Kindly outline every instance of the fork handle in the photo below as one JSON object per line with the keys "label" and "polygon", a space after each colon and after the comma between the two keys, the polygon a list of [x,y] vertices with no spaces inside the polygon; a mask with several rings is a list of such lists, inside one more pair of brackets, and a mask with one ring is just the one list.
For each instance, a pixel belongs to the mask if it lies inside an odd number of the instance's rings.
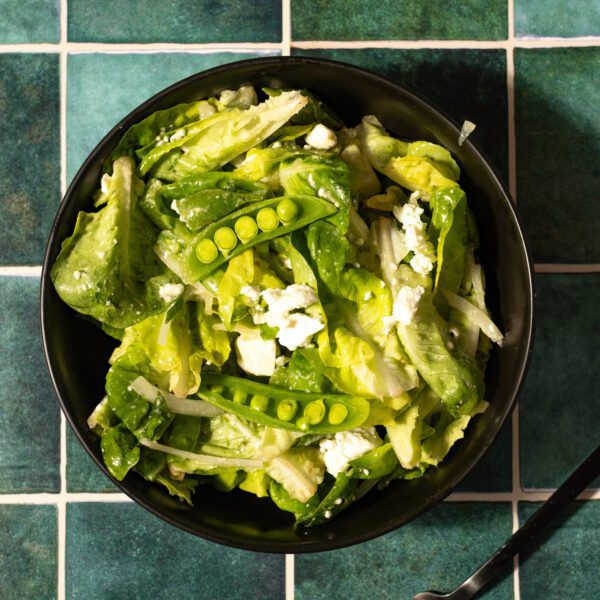
{"label": "fork handle", "polygon": [[571,475],[527,521],[523,526],[512,535],[499,550],[462,584],[451,593],[444,597],[450,600],[468,600],[474,597],[477,592],[498,576],[507,562],[527,548],[534,541],[556,515],[581,493],[600,473],[600,446],[598,446]]}

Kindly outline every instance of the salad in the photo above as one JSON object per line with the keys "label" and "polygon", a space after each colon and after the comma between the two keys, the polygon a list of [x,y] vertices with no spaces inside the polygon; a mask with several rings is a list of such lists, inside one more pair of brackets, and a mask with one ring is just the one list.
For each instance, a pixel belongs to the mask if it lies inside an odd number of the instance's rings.
{"label": "salad", "polygon": [[327,522],[369,491],[386,487],[392,480],[417,478],[441,462],[475,415],[485,410],[484,372],[492,342],[501,343],[502,335],[486,311],[483,268],[477,262],[478,230],[459,181],[460,169],[446,148],[426,141],[409,141],[390,135],[375,116],[365,116],[353,129],[344,125],[329,107],[307,90],[261,89],[244,86],[213,97],[158,111],[128,129],[106,162],[92,212],[80,212],[72,236],[65,240],[50,274],[57,293],[71,308],[91,319],[118,342],[107,367],[106,393],[88,419],[89,427],[98,434],[105,465],[117,481],[133,471],[187,503],[201,505],[203,484],[227,492],[236,488],[269,500],[294,516],[296,526],[309,527]]}

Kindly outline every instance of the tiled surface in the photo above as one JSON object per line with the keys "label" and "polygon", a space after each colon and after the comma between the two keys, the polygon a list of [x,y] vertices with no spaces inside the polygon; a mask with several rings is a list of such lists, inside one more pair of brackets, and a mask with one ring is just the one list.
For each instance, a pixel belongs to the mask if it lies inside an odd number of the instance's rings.
{"label": "tiled surface", "polygon": [[520,37],[539,37],[543,36],[556,37],[597,36],[600,30],[600,3],[596,0],[578,0],[572,3],[565,0],[514,0],[515,12],[515,34]]}
{"label": "tiled surface", "polygon": [[160,54],[103,54],[99,53],[71,55],[68,60],[67,125],[68,167],[67,174],[70,180],[91,150],[112,127],[143,101],[169,85],[197,72],[230,62],[273,53],[236,53],[228,52],[205,54],[186,54],[177,52]]}
{"label": "tiled surface", "polygon": [[[600,579],[598,575],[598,560],[600,556],[600,536],[598,536],[598,525],[600,521],[600,502],[575,502],[551,525],[541,544],[535,551],[523,557],[520,569],[522,600],[563,600],[567,598],[577,598],[577,600],[597,600],[600,596]],[[521,502],[519,506],[519,521],[521,525],[540,507],[540,503]]]}
{"label": "tiled surface", "polygon": [[18,600],[25,599],[50,600],[56,597],[57,589],[57,513],[56,506],[48,506],[0,505],[0,594],[3,600]]}
{"label": "tiled surface", "polygon": [[[350,548],[319,554],[296,556],[296,599],[301,600],[344,600],[350,598],[367,598],[375,600],[384,600],[391,597],[411,598],[416,593],[429,589],[450,590],[463,580],[498,547],[499,542],[510,536],[512,525],[511,505],[507,503],[471,503],[453,502],[439,505],[415,521],[388,535]],[[480,597],[490,600],[507,600],[513,598],[513,581],[509,570],[498,584]]]}
{"label": "tiled surface", "polygon": [[503,0],[451,0],[444,2],[443,11],[436,0],[411,0],[400,3],[394,0],[293,0],[292,21],[292,35],[295,40],[415,40],[423,39],[492,40],[507,38],[507,3]]}
{"label": "tiled surface", "polygon": [[60,200],[59,121],[58,56],[54,54],[0,54],[0,172],[0,264],[40,264],[49,228]]}
{"label": "tiled surface", "polygon": [[39,278],[0,277],[0,346],[3,366],[0,371],[0,493],[31,492],[56,492],[59,488],[59,411],[46,370],[39,333],[38,300]]}
{"label": "tiled surface", "polygon": [[222,0],[218,3],[211,0],[139,0],[135,2],[124,2],[120,0],[105,0],[101,3],[94,0],[68,0],[68,40],[80,42],[145,43],[168,42],[184,43],[249,42],[277,42],[281,40],[281,3],[277,0],[253,0],[251,4],[242,0]]}
{"label": "tiled surface", "polygon": [[598,376],[600,369],[600,356],[598,349],[600,330],[597,309],[600,304],[600,274],[537,275],[537,316],[536,348],[520,404],[521,464],[522,485],[527,488],[556,488],[598,444],[600,416]]}
{"label": "tiled surface", "polygon": [[0,0],[0,13],[2,17],[0,21],[0,44],[35,43],[42,43],[59,42],[59,0],[21,0],[17,2],[13,0]]}
{"label": "tiled surface", "polygon": [[[543,0],[514,0],[514,27],[508,27],[508,1],[437,1],[347,0],[260,0],[252,3],[179,0],[128,2],[77,0],[0,0],[0,266],[0,598],[91,598],[194,597],[311,599],[408,597],[427,588],[450,589],[471,572],[511,533],[517,499],[521,522],[539,505],[523,501],[544,499],[597,443],[598,322],[595,311],[600,302],[599,123],[600,1],[588,0],[572,3]],[[130,503],[121,503],[115,486],[95,467],[67,426],[62,443],[58,410],[44,365],[39,336],[37,277],[25,277],[25,265],[40,265],[47,232],[59,201],[61,167],[68,183],[89,151],[114,124],[145,98],[187,75],[223,63],[259,55],[284,53],[327,57],[363,65],[420,91],[459,122],[469,118],[478,125],[473,137],[515,189],[537,262],[555,273],[537,275],[538,322],[536,347],[517,419],[506,424],[493,447],[458,490],[459,494],[398,531],[350,549],[295,558],[295,580],[285,578],[283,557],[237,551],[199,540],[172,528]],[[508,575],[483,597],[512,599],[517,580],[521,599],[599,598],[597,566],[600,519],[600,492],[588,492],[578,511],[555,524],[555,532],[520,566],[518,580]],[[64,68],[65,161],[60,157],[61,56]],[[592,273],[567,274],[573,263],[585,263]],[[516,170],[509,170],[509,156],[516,156]],[[568,36],[598,36],[585,41]]]}
{"label": "tiled surface", "polygon": [[67,507],[67,599],[103,600],[107,598],[223,598],[234,600],[257,598],[264,600],[282,599],[284,591],[284,557],[280,555],[257,554],[228,548],[202,540],[176,530],[133,503],[74,503]]}
{"label": "tiled surface", "polygon": [[600,171],[597,166],[600,153],[600,87],[597,82],[600,69],[600,47],[579,48],[517,49],[515,55],[517,171],[517,189],[519,205],[529,232],[535,259],[541,262],[600,262],[600,204],[597,199],[600,186]]}

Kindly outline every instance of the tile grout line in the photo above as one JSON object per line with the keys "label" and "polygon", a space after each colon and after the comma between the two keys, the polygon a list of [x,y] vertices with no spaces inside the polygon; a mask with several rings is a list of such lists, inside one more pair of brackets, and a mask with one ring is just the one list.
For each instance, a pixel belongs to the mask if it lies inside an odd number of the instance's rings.
{"label": "tile grout line", "polygon": [[[508,37],[506,51],[506,68],[508,136],[508,179],[509,191],[512,198],[517,203],[516,123],[515,118],[515,72],[514,65],[515,29],[514,0],[507,0]],[[512,470],[512,498],[511,502],[512,522],[512,530],[513,534],[519,529],[518,506],[518,498],[522,492],[520,477],[519,411],[520,409],[518,399],[511,414],[512,433],[511,448]],[[519,558],[516,554],[513,558],[513,594],[514,600],[520,600]]]}
{"label": "tile grout line", "polygon": [[[544,37],[536,38],[523,38],[508,40],[371,40],[360,41],[348,40],[290,41],[290,47],[302,49],[364,49],[373,48],[396,49],[505,49],[509,47],[525,48],[592,47],[600,46],[600,36],[583,36],[585,37],[561,38]],[[264,51],[281,50],[285,41],[280,42],[233,42],[197,44],[175,43],[112,43],[68,42],[56,44],[47,43],[15,44],[0,44],[0,53],[60,53],[64,47],[68,53],[168,53],[172,52],[205,53],[220,51],[236,53],[249,50]],[[281,0],[285,3],[290,0]]]}
{"label": "tile grout line", "polygon": [[[291,0],[282,0],[282,56],[291,56],[291,39],[292,35],[291,22]],[[295,554],[285,554],[285,570],[284,574],[285,588],[285,600],[295,600]]]}
{"label": "tile grout line", "polygon": [[[61,409],[60,416],[60,492],[57,504],[58,518],[58,525],[57,529],[58,537],[57,551],[58,555],[57,565],[58,569],[57,578],[57,600],[64,600],[66,596],[66,516],[68,495],[67,490],[67,463],[66,422],[65,417]],[[59,56],[60,82],[60,177],[61,198],[65,194],[67,186],[67,171],[66,160],[67,156],[66,125],[67,65],[67,0],[60,0],[60,52]]]}

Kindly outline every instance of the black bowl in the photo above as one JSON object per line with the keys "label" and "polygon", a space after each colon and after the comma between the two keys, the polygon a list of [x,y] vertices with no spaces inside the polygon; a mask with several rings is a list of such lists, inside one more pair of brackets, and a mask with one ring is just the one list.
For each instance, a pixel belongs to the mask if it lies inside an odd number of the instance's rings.
{"label": "black bowl", "polygon": [[395,482],[382,492],[370,493],[330,523],[302,533],[294,531],[291,519],[269,501],[241,492],[222,493],[204,485],[196,496],[194,508],[189,508],[133,473],[115,484],[138,503],[170,523],[209,540],[246,549],[273,552],[312,552],[343,547],[384,534],[411,520],[446,497],[470,471],[488,449],[513,406],[526,369],[531,347],[533,320],[533,281],[529,252],[515,208],[493,168],[472,143],[457,144],[459,130],[453,122],[413,92],[372,72],[337,62],[308,58],[276,58],[242,61],[205,71],[171,86],[138,107],[109,132],[88,157],[71,184],[61,204],[50,235],[42,271],[41,312],[43,342],[51,376],[64,413],[83,446],[106,475],[97,438],[87,429],[86,418],[103,394],[107,364],[114,342],[93,324],[82,319],[61,301],[53,288],[49,275],[63,240],[71,234],[78,211],[91,209],[91,195],[98,185],[102,164],[128,127],[159,109],[211,95],[248,82],[257,86],[306,88],[317,92],[350,125],[356,124],[364,114],[376,114],[387,129],[406,138],[430,140],[448,148],[459,161],[463,173],[461,182],[467,193],[481,233],[480,258],[486,271],[489,306],[497,324],[507,335],[503,347],[494,349],[486,375],[486,398],[491,406],[470,425],[466,435],[438,469],[433,469],[422,479]]}

